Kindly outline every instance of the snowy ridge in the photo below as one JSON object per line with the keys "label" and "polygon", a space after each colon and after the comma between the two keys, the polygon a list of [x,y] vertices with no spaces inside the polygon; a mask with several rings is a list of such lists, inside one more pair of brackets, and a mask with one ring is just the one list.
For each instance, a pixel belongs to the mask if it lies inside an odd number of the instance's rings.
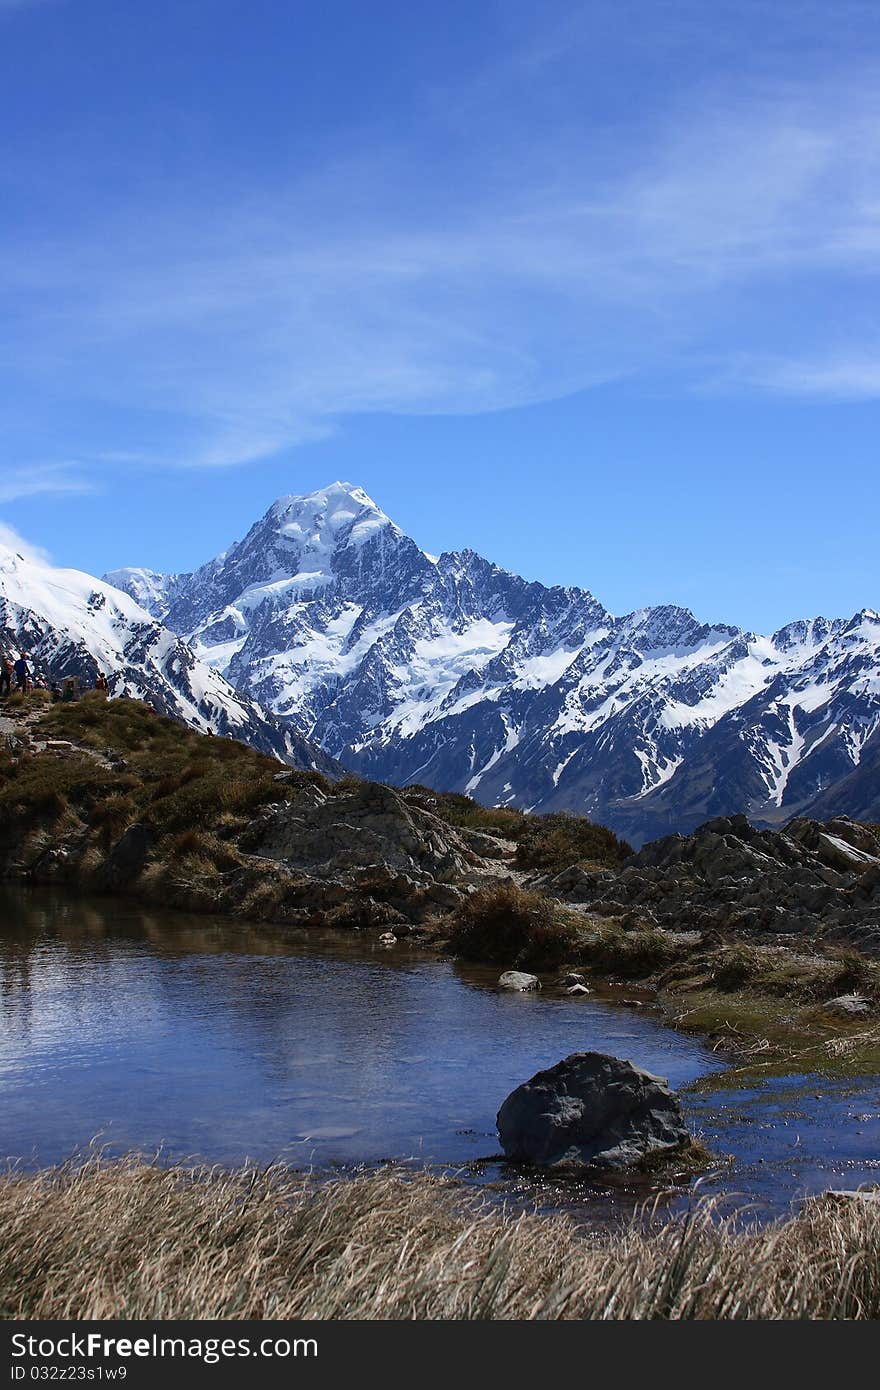
{"label": "snowy ridge", "polygon": [[465,790],[486,802],[536,809],[584,811],[638,841],[675,829],[689,829],[710,815],[745,811],[757,820],[777,821],[804,810],[857,767],[864,746],[880,727],[880,617],[868,608],[848,620],[817,618],[791,623],[768,637],[701,622],[686,609],[665,605],[615,617],[585,589],[542,586],[500,569],[470,550],[431,556],[419,549],[358,486],[338,482],[309,496],[280,498],[237,544],[192,574],[163,577],[144,570],[117,571],[113,579],[186,639],[200,659],[345,764],[379,780]]}
{"label": "snowy ridge", "polygon": [[298,766],[321,766],[327,760],[264,711],[249,697],[236,691],[220,673],[202,663],[179,636],[159,623],[127,593],[78,570],[57,568],[0,543],[0,645],[6,654],[26,650],[34,665],[56,679],[76,673],[90,685],[98,670],[107,676],[111,695],[149,700],[159,711],[180,719],[197,730],[238,738]]}
{"label": "snowy ridge", "polygon": [[142,607],[153,613],[166,607],[178,577],[174,575],[164,575],[148,569],[140,568],[129,568],[124,571],[110,572],[104,575],[104,581],[117,588],[122,588]]}

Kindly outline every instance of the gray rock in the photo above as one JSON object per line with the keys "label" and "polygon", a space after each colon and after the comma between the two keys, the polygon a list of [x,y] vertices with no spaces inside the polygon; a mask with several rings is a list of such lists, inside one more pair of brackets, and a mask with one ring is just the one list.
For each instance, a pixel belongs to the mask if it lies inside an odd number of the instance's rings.
{"label": "gray rock", "polygon": [[239,839],[241,849],[274,861],[310,880],[341,885],[351,900],[372,901],[415,922],[459,906],[465,890],[490,873],[494,882],[494,865],[479,858],[450,826],[419,804],[410,804],[395,789],[360,781],[329,789],[311,781],[297,787],[289,799],[262,809]]}
{"label": "gray rock", "polygon": [[122,890],[141,873],[145,866],[150,851],[156,839],[156,832],[152,826],[142,823],[136,823],[127,828],[99,871],[96,881],[103,891]]}
{"label": "gray rock", "polygon": [[623,1169],[651,1156],[686,1149],[692,1143],[677,1098],[664,1080],[625,1061],[599,1052],[574,1053],[517,1088],[504,1101],[496,1119],[504,1154],[513,1161],[539,1166],[585,1167],[601,1170]]}
{"label": "gray rock", "polygon": [[848,1016],[863,1016],[870,1011],[870,1001],[863,995],[856,993],[851,993],[836,997],[826,1002],[824,1006],[826,1010]]}
{"label": "gray rock", "polygon": [[758,938],[767,934],[847,942],[866,954],[880,956],[880,939],[876,932],[876,905],[880,897],[880,836],[873,828],[839,817],[824,824],[803,818],[788,823],[784,831],[752,826],[742,815],[711,820],[688,835],[671,835],[643,847],[615,872],[596,872],[577,865],[550,876],[536,876],[530,885],[556,898],[579,904],[596,916],[619,916],[625,926],[648,921],[666,930],[719,931]]}
{"label": "gray rock", "polygon": [[575,983],[568,986],[565,991],[567,995],[578,996],[588,995],[592,992],[588,987],[581,983]]}
{"label": "gray rock", "polygon": [[880,1205],[880,1189],[875,1188],[844,1190],[846,1189],[830,1189],[823,1195],[825,1199],[843,1203],[852,1201],[865,1203],[871,1206]]}
{"label": "gray rock", "polygon": [[452,828],[426,811],[409,806],[394,789],[364,782],[330,794],[314,784],[303,786],[291,800],[266,809],[253,821],[248,834],[248,849],[313,874],[328,876],[375,866],[431,881],[448,882],[465,878],[474,859]]}
{"label": "gray rock", "polygon": [[521,971],[506,971],[499,977],[498,984],[499,989],[523,992],[541,989],[540,982],[536,976]]}
{"label": "gray rock", "polygon": [[492,860],[510,860],[514,858],[516,846],[497,836],[465,827],[459,827],[457,831],[458,836],[468,848],[484,858]]}

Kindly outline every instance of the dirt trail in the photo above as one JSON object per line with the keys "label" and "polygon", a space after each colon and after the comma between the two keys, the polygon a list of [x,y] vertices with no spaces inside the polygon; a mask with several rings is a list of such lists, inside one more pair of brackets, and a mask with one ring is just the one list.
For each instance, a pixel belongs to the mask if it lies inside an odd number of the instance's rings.
{"label": "dirt trail", "polygon": [[36,753],[43,752],[50,748],[56,751],[75,750],[90,757],[108,769],[111,765],[104,755],[96,750],[67,739],[49,739],[38,737],[38,725],[46,713],[47,706],[41,703],[35,707],[27,708],[16,707],[0,711],[0,741],[11,740],[14,746],[26,745],[28,751]]}

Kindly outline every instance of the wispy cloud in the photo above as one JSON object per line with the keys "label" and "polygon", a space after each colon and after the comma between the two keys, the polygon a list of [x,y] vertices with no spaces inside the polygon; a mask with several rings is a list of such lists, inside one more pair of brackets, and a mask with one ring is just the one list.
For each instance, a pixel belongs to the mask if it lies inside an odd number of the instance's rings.
{"label": "wispy cloud", "polygon": [[0,519],[0,550],[7,549],[19,554],[25,558],[44,564],[51,563],[50,555],[46,550],[28,541],[14,528]]}
{"label": "wispy cloud", "polygon": [[761,359],[744,362],[729,372],[725,385],[731,390],[735,384],[744,384],[777,394],[838,401],[880,399],[880,344],[871,356],[850,355],[842,345],[839,355],[809,360],[794,359],[781,361]]}
{"label": "wispy cloud", "polygon": [[[614,380],[674,376],[688,389],[722,381],[724,389],[877,396],[880,382],[863,301],[880,256],[880,103],[876,70],[851,62],[806,83],[766,72],[749,81],[700,83],[614,138],[572,120],[552,122],[512,141],[497,107],[499,85],[528,81],[532,70],[572,62],[569,27],[474,83],[449,122],[467,120],[473,135],[469,155],[426,178],[423,149],[375,142],[307,177],[238,186],[226,197],[144,189],[140,200],[64,237],[0,248],[0,282],[9,275],[15,339],[0,345],[0,362],[16,378],[69,397],[84,392],[113,412],[137,411],[141,446],[132,461],[213,467],[238,465],[326,435],[345,416],[357,412],[456,413],[488,411],[540,401]],[[75,473],[58,466],[2,480],[0,498],[81,488]],[[95,457],[107,457],[112,440],[95,443]],[[828,345],[830,313],[841,356]],[[433,185],[446,179],[447,197],[436,199]]]}
{"label": "wispy cloud", "polygon": [[41,495],[77,494],[94,490],[94,482],[83,476],[80,465],[65,463],[45,463],[33,465],[5,467],[0,478],[0,503]]}

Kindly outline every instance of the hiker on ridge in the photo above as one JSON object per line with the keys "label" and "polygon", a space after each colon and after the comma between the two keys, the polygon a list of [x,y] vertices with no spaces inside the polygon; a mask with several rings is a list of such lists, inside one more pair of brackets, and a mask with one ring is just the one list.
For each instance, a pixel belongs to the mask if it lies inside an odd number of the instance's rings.
{"label": "hiker on ridge", "polygon": [[14,665],[14,670],[18,691],[26,694],[30,675],[28,664],[27,653],[22,651],[19,658]]}

